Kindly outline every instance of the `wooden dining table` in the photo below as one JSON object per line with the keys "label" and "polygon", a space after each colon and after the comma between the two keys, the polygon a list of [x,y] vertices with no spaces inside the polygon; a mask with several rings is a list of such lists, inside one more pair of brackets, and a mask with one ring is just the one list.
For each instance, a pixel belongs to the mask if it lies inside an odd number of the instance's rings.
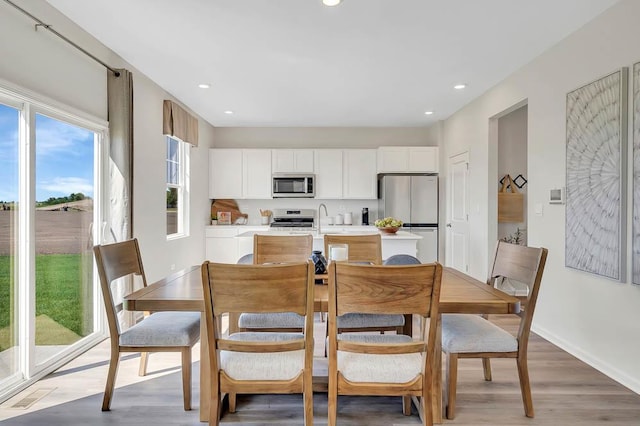
{"label": "wooden dining table", "polygon": [[[194,266],[173,274],[134,292],[125,297],[123,301],[124,309],[132,311],[202,311],[200,349],[200,421],[208,421],[211,386],[211,377],[208,353],[208,342],[204,316],[204,304],[200,266]],[[499,314],[518,313],[520,308],[520,300],[495,289],[480,281],[452,268],[445,267],[443,270],[440,303],[440,313]],[[442,374],[433,374],[433,419],[435,423],[442,423]],[[327,286],[316,285],[314,305],[316,312],[326,312],[328,307],[328,297]],[[436,355],[432,361],[433,371],[442,371],[442,354],[440,350],[435,350]],[[441,347],[441,336],[440,321],[438,321],[437,348]]]}

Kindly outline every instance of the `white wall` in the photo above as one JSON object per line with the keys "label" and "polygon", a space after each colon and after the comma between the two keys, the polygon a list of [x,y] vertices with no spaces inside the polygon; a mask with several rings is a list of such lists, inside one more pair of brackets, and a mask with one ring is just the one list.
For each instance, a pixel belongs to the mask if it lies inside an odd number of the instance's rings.
{"label": "white wall", "polygon": [[[139,239],[148,279],[152,281],[167,275],[172,264],[178,269],[199,263],[204,259],[204,227],[209,217],[207,151],[213,140],[213,127],[199,119],[200,147],[191,149],[191,237],[173,241],[166,241],[165,207],[165,140],[162,134],[162,100],[174,98],[42,0],[20,1],[21,6],[113,67],[130,69],[134,75],[134,214],[133,219],[134,235]],[[2,1],[0,7],[0,69],[0,78],[22,87],[83,111],[107,121],[106,69],[46,30],[34,31],[34,21]]]}
{"label": "white wall", "polygon": [[[466,150],[470,151],[471,215],[471,253],[490,253],[496,242],[488,239],[495,216],[496,195],[494,178],[497,174],[496,148],[489,143],[489,119],[525,100],[528,104],[528,236],[530,245],[548,247],[549,253],[533,326],[534,331],[594,366],[635,391],[640,392],[640,289],[627,281],[620,283],[564,267],[565,205],[548,205],[548,189],[565,186],[565,111],[566,93],[612,71],[640,60],[640,26],[636,25],[640,12],[640,1],[623,0],[594,20],[452,116],[444,123],[442,152],[445,158]],[[476,278],[485,279],[488,267],[487,256],[473,256],[469,270]],[[544,209],[542,217],[534,214],[535,204],[542,204]],[[628,246],[625,255],[632,251]]]}

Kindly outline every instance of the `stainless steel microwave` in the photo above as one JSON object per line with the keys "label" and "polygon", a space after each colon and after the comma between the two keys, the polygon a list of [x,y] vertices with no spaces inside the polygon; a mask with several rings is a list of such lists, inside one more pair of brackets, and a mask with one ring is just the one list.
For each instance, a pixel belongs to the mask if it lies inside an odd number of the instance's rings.
{"label": "stainless steel microwave", "polygon": [[313,198],[315,195],[315,175],[313,174],[285,173],[272,174],[272,198]]}

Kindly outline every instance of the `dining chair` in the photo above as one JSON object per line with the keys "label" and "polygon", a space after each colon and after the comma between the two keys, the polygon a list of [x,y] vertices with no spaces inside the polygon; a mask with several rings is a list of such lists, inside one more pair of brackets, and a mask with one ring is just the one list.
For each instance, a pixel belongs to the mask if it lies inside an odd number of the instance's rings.
{"label": "dining chair", "polygon": [[[246,265],[207,263],[202,264],[202,276],[212,384],[209,420],[209,425],[218,425],[221,412],[221,402],[224,392],[234,396],[234,401],[229,400],[229,412],[235,412],[235,395],[239,393],[302,393],[304,404],[304,425],[313,425],[312,365],[313,361],[314,264],[310,261],[299,263]],[[270,313],[294,312],[305,319],[303,331],[299,333],[273,332],[240,332],[231,334],[227,337],[221,334],[218,322],[222,313],[245,312]]]}
{"label": "dining chair", "polygon": [[[332,261],[329,266],[329,311],[328,324],[329,330],[328,425],[335,426],[337,417],[338,395],[382,395],[403,397],[403,414],[411,415],[411,400],[414,399],[423,425],[432,425],[432,375],[440,372],[434,370],[436,342],[439,317],[439,304],[442,267],[439,263],[393,266],[352,264]],[[406,335],[386,334],[338,334],[337,320],[341,314],[354,311],[376,314],[386,313],[419,315],[421,319],[420,336],[416,339]]]}
{"label": "dining chair", "polygon": [[103,398],[102,411],[109,411],[121,352],[141,352],[139,375],[145,376],[149,352],[181,352],[182,361],[183,401],[184,410],[191,410],[191,349],[200,338],[200,312],[156,312],[146,316],[142,320],[124,331],[117,316],[123,309],[122,303],[116,303],[112,293],[112,286],[122,285],[125,280],[114,281],[124,277],[135,276],[141,277],[142,284],[145,288],[147,284],[137,238],[117,243],[104,245],[97,245],[93,247],[109,328],[111,351],[108,374]]}
{"label": "dining chair", "polygon": [[[253,264],[300,262],[305,262],[310,258],[313,244],[313,238],[310,234],[306,235],[266,235],[256,234],[254,237]],[[245,312],[240,314],[237,322],[240,331],[256,331],[301,332],[304,328],[304,317],[292,312],[272,313],[253,313]]]}
{"label": "dining chair", "polygon": [[[343,234],[326,234],[324,237],[324,245],[325,253],[329,253],[329,245],[334,244],[348,244],[348,262],[353,263],[361,263],[363,262],[378,265],[382,264],[382,259],[381,238],[380,234],[357,234],[353,235]],[[384,313],[378,314],[368,314],[357,312],[349,312],[338,318],[338,332],[356,332],[379,331],[382,333],[386,331],[395,331],[399,334],[402,333],[405,322],[404,316]]]}
{"label": "dining chair", "polygon": [[500,280],[513,280],[527,285],[529,292],[525,299],[527,305],[518,313],[520,320],[518,332],[515,336],[489,321],[487,316],[480,316],[468,314],[447,314],[442,316],[442,350],[446,354],[445,397],[446,417],[452,420],[455,416],[458,358],[482,358],[485,381],[491,381],[490,358],[516,358],[525,415],[534,418],[534,412],[527,365],[527,349],[531,325],[547,255],[547,249],[522,246],[499,241],[497,245],[492,267],[487,284],[493,287]]}

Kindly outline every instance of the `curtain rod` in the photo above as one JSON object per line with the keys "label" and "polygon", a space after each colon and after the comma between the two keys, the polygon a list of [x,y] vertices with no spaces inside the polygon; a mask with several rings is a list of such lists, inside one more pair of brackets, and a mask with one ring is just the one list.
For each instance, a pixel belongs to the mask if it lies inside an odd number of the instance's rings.
{"label": "curtain rod", "polygon": [[34,25],[37,32],[38,27],[42,27],[48,30],[63,40],[94,60],[102,65],[110,71],[117,77],[120,77],[120,72],[115,69],[111,67],[101,60],[77,44],[55,30],[51,25],[47,24],[24,9],[9,0],[4,0],[4,1],[32,19],[38,23]]}

